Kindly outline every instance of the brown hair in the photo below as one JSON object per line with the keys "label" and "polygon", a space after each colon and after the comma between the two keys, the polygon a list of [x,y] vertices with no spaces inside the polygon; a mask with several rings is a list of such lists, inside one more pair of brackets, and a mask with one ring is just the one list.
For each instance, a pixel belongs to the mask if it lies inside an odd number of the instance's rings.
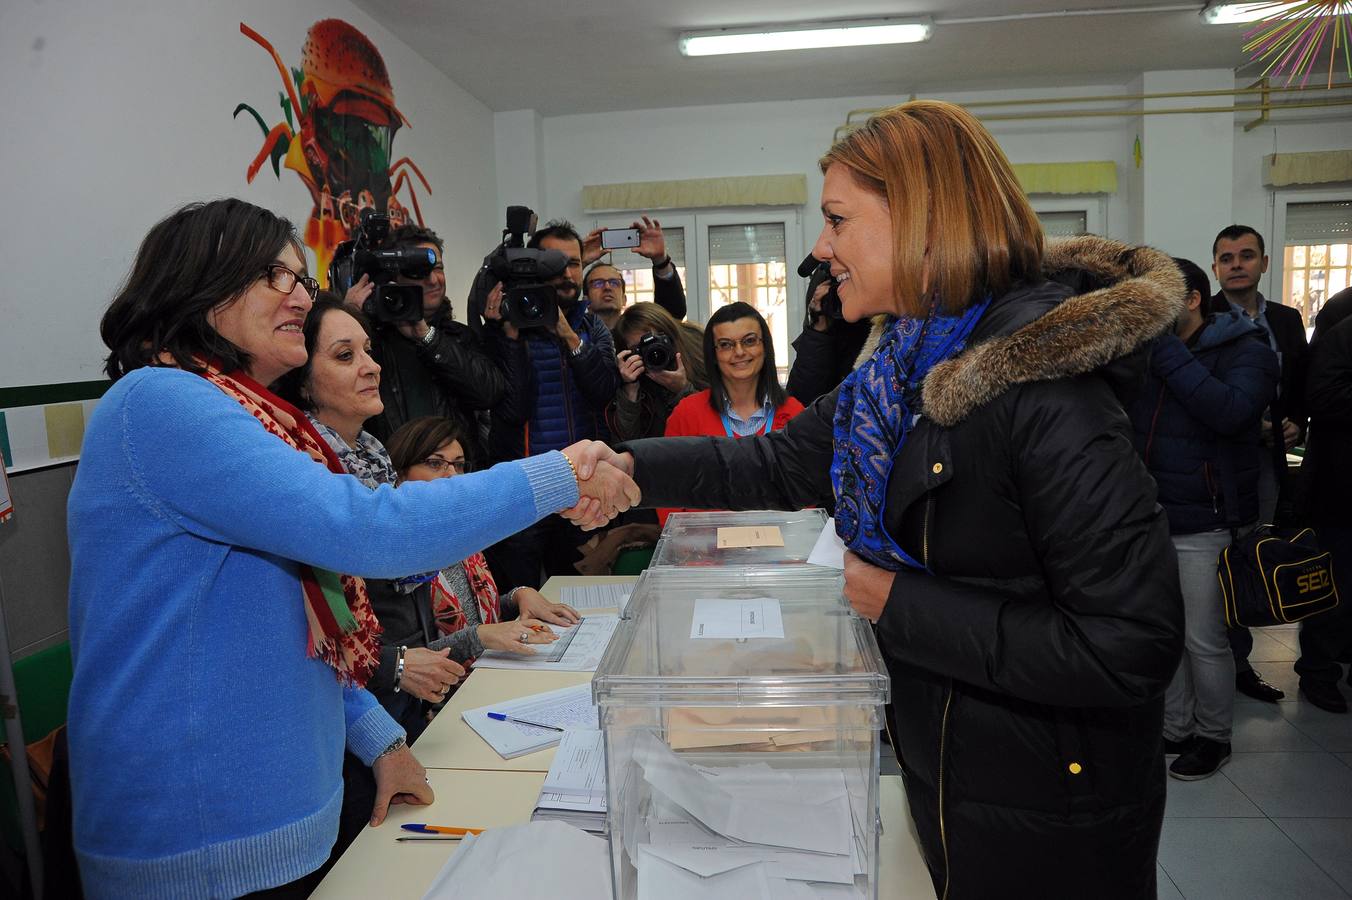
{"label": "brown hair", "polygon": [[655,303],[644,301],[626,307],[613,330],[616,348],[620,350],[631,349],[625,339],[626,332],[643,332],[648,331],[666,336],[681,355],[688,380],[700,391],[709,386],[702,349],[702,329],[689,323],[679,322],[664,308]]}
{"label": "brown hair", "polygon": [[[893,228],[893,288],[899,311],[908,315],[925,316],[928,306],[926,294],[939,298],[944,313],[958,313],[980,297],[1003,295],[1014,283],[1039,277],[1044,247],[1041,225],[1003,152],[988,131],[968,111],[947,102],[920,100],[896,106],[870,118],[862,127],[836,142],[819,163],[823,174],[835,163],[844,166],[863,187],[886,198]],[[929,281],[925,290],[926,262]]]}
{"label": "brown hair", "polygon": [[394,468],[400,479],[404,478],[411,467],[421,462],[438,449],[452,441],[459,441],[464,449],[465,437],[457,423],[449,419],[433,416],[424,416],[406,422],[394,432],[385,444]]}

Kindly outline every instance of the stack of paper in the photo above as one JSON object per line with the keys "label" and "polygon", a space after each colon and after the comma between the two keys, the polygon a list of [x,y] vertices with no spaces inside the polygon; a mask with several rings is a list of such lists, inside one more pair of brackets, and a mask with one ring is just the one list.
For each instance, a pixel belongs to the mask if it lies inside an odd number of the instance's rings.
{"label": "stack of paper", "polygon": [[[502,756],[507,759],[555,746],[559,743],[566,729],[576,727],[594,729],[598,727],[598,713],[592,702],[590,684],[582,684],[571,687],[524,697],[464,711],[461,718]],[[489,712],[507,716],[505,720],[490,718]]]}
{"label": "stack of paper", "polygon": [[577,586],[566,586],[561,589],[561,602],[578,610],[617,608],[623,612],[633,588],[633,583],[606,583]]}
{"label": "stack of paper", "polygon": [[485,651],[475,662],[475,668],[533,669],[560,671],[595,671],[619,621],[617,614],[585,616],[577,625],[569,627],[550,626],[558,636],[558,641],[548,645],[532,645],[537,652],[529,655],[492,650]]}
{"label": "stack of paper", "polygon": [[592,833],[603,834],[606,830],[606,775],[603,738],[602,732],[595,730],[569,729],[564,734],[558,750],[547,775],[532,820],[559,820]]}
{"label": "stack of paper", "polygon": [[462,900],[467,897],[491,898],[502,897],[547,897],[551,900],[597,900],[611,896],[609,863],[606,841],[559,822],[534,822],[526,824],[488,830],[477,836],[467,836],[434,880],[424,896],[424,900]]}
{"label": "stack of paper", "polygon": [[697,896],[704,900],[767,900],[862,897],[855,877],[864,873],[842,769],[781,770],[762,764],[720,768],[690,766],[653,735],[644,735],[634,756],[653,795],[646,825],[648,840],[637,846],[638,900],[672,900]]}

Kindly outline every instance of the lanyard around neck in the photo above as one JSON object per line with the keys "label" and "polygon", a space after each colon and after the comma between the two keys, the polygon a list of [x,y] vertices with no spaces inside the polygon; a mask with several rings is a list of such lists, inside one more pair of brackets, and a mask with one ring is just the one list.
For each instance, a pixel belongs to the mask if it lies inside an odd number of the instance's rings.
{"label": "lanyard around neck", "polygon": [[[726,412],[720,414],[727,438],[740,436],[735,432],[730,418]],[[766,414],[764,429],[760,433],[767,436],[771,430],[773,422],[773,411]]]}

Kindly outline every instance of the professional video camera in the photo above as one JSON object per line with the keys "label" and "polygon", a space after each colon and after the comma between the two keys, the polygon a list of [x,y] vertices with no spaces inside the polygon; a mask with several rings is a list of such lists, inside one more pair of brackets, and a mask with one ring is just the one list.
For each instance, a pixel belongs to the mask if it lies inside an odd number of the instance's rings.
{"label": "professional video camera", "polygon": [[488,269],[503,283],[503,297],[500,308],[502,318],[519,329],[544,327],[558,320],[558,295],[550,281],[564,273],[568,264],[567,256],[558,251],[525,248],[526,236],[535,229],[536,215],[525,206],[508,206],[506,213],[506,226],[503,232],[503,242],[487,260]]}
{"label": "professional video camera", "polygon": [[416,280],[426,279],[436,264],[436,255],[433,250],[413,245],[389,245],[390,218],[369,208],[363,211],[353,239],[338,244],[329,271],[330,286],[341,296],[365,274],[375,287],[363,304],[362,312],[376,322],[416,322],[423,318],[423,288],[418,285],[402,285],[394,282],[399,275]]}
{"label": "professional video camera", "polygon": [[[837,291],[835,282],[830,273],[830,263],[823,261],[819,261],[810,253],[800,264],[797,270],[798,275],[809,279],[806,291],[806,298],[809,302],[821,283],[829,283],[829,289],[820,302],[821,313],[830,319],[843,320],[843,309]],[[809,321],[813,318],[809,313]]]}
{"label": "professional video camera", "polygon": [[657,371],[661,370],[674,371],[677,367],[676,352],[672,341],[666,335],[649,332],[642,337],[637,344],[634,351],[643,361],[646,371]]}

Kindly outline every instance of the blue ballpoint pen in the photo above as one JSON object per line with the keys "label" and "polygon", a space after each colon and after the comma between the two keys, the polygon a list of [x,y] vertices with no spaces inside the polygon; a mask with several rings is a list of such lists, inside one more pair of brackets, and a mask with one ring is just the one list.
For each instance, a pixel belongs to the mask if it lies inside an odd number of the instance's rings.
{"label": "blue ballpoint pen", "polygon": [[566,729],[556,726],[529,721],[505,714],[501,713],[490,712],[486,715],[491,719],[499,721],[507,721],[560,732],[562,732]]}

